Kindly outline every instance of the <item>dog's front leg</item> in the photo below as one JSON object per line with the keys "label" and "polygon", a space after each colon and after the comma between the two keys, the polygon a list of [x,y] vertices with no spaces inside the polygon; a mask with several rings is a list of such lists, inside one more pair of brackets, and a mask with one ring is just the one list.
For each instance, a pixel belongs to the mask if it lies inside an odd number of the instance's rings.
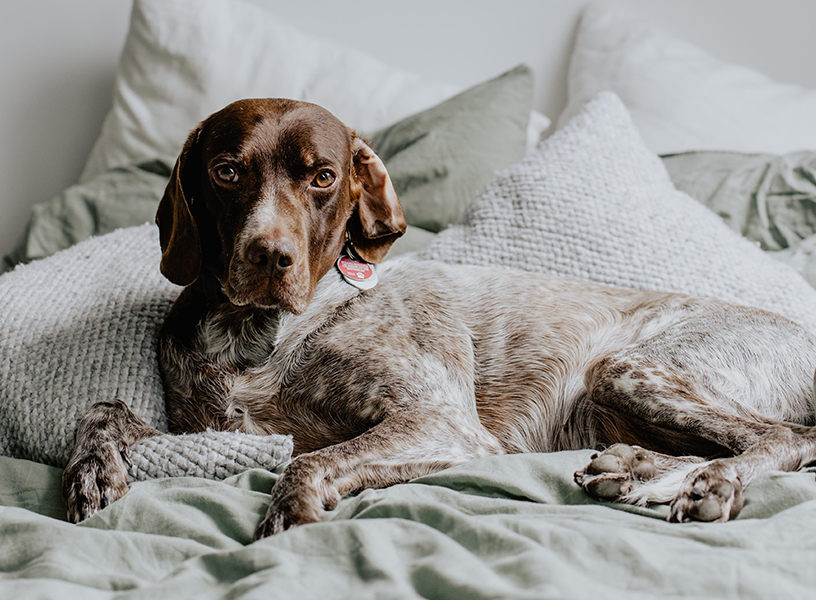
{"label": "dog's front leg", "polygon": [[82,419],[77,431],[75,447],[68,464],[63,473],[63,493],[68,509],[68,517],[71,522],[77,523],[91,516],[106,506],[122,497],[127,491],[127,469],[129,445],[142,438],[159,435],[159,431],[149,426],[133,413],[125,403],[118,399],[94,404]]}
{"label": "dog's front leg", "polygon": [[268,513],[255,532],[257,539],[303,524],[323,521],[326,511],[333,510],[342,497],[366,488],[382,488],[402,482],[480,457],[504,452],[497,440],[469,415],[462,414],[455,418],[448,414],[429,414],[419,420],[416,415],[394,415],[387,417],[379,424],[356,438],[296,457],[286,468],[273,488]]}

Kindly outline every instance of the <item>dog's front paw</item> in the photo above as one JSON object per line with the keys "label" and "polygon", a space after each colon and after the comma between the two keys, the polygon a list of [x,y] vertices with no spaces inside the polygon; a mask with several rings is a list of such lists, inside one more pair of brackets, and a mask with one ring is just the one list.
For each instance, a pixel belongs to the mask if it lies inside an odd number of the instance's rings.
{"label": "dog's front paw", "polygon": [[678,495],[671,505],[670,521],[675,522],[693,521],[714,522],[724,522],[736,517],[744,505],[742,485],[734,469],[723,461],[715,461],[690,473],[684,482]]}
{"label": "dog's front paw", "polygon": [[265,517],[256,530],[255,539],[260,539],[286,530],[296,526],[324,521],[327,511],[334,510],[340,499],[340,495],[335,486],[325,479],[318,481],[317,485],[312,484],[314,478],[308,477],[308,469],[304,469],[305,463],[295,459],[284,472],[276,483],[271,494],[271,502]]}
{"label": "dog's front paw", "polygon": [[256,530],[255,538],[260,539],[276,533],[280,533],[293,527],[310,523],[322,522],[326,512],[316,495],[300,493],[293,493],[282,496],[273,493],[272,499],[266,515]]}
{"label": "dog's front paw", "polygon": [[63,492],[68,511],[68,519],[75,524],[86,519],[120,498],[128,491],[126,462],[129,465],[128,448],[126,444],[107,441],[98,444],[91,449],[76,449],[63,473]]}

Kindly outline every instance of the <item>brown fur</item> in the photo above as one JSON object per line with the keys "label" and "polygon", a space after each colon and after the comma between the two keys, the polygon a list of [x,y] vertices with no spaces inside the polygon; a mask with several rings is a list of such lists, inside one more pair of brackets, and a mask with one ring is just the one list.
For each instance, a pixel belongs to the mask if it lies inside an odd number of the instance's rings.
{"label": "brown fur", "polygon": [[[161,333],[160,354],[171,431],[188,432],[210,428],[294,435],[296,455],[277,482],[258,537],[321,519],[344,496],[368,487],[391,485],[471,459],[493,454],[585,448],[608,448],[574,478],[596,497],[629,502],[672,502],[672,520],[728,520],[740,511],[743,489],[757,473],[771,468],[795,469],[816,459],[816,438],[811,398],[816,339],[802,328],[774,314],[712,300],[658,292],[620,290],[549,276],[396,259],[380,266],[378,287],[362,292],[344,282],[332,267],[347,239],[362,257],[379,262],[406,225],[383,163],[350,130],[318,106],[282,100],[252,100],[235,103],[206,120],[188,138],[158,211],[165,275],[185,287]],[[122,402],[96,405],[82,422],[65,482],[71,520],[83,519],[125,492],[123,476],[127,444],[152,433]],[[322,170],[331,170],[332,185],[317,185]]]}

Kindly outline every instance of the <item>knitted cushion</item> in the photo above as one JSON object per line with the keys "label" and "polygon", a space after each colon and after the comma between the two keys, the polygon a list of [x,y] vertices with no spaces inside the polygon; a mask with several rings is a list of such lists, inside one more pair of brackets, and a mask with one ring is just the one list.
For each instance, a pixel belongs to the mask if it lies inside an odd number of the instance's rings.
{"label": "knitted cushion", "polygon": [[[145,225],[94,238],[55,255],[0,276],[0,410],[0,453],[63,467],[69,459],[78,422],[92,403],[117,397],[125,401],[135,413],[157,429],[167,431],[163,394],[157,359],[157,334],[180,288],[167,282],[159,272],[160,253],[156,226]],[[292,441],[288,436],[254,436],[225,432],[210,432],[193,436],[162,436],[132,446],[133,478],[186,474],[221,477],[253,467],[272,468],[290,458]]]}
{"label": "knitted cushion", "polygon": [[603,92],[590,102],[573,119],[540,145],[538,151],[498,174],[470,206],[461,223],[440,233],[421,256],[457,263],[505,265],[628,288],[665,290],[718,298],[778,312],[816,333],[816,291],[791,269],[773,260],[750,242],[736,235],[710,210],[674,188],[660,159],[646,148],[621,101],[612,92]]}

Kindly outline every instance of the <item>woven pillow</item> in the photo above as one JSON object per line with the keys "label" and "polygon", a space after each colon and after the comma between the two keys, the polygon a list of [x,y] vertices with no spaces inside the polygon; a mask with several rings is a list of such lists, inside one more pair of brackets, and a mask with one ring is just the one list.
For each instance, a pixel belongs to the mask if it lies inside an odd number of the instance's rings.
{"label": "woven pillow", "polygon": [[674,187],[660,159],[645,146],[619,97],[604,91],[584,106],[577,116],[540,145],[538,151],[498,174],[470,206],[461,223],[441,232],[420,256],[457,263],[501,265],[565,276],[627,288],[664,290],[718,298],[778,312],[816,333],[816,293],[795,271],[765,255],[758,247],[734,233],[711,211]]}
{"label": "woven pillow", "polygon": [[[166,417],[157,357],[157,338],[160,327],[180,289],[166,281],[160,274],[158,232],[154,224],[120,230],[88,241],[0,276],[0,405],[0,454],[64,467],[71,454],[77,424],[91,403],[118,397],[127,402],[133,411],[153,426],[166,432]],[[154,437],[133,446],[131,476],[136,479],[186,474],[221,478],[252,467],[273,468],[290,458],[293,443],[288,436],[256,436],[225,432],[207,432],[195,435]]]}

